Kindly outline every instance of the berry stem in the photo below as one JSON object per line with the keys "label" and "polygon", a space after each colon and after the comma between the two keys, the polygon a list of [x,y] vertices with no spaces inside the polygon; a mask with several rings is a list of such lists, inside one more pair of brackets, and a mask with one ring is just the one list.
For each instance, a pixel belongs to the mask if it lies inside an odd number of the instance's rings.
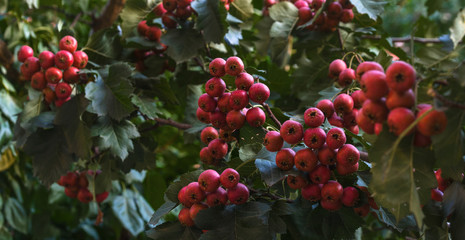
{"label": "berry stem", "polygon": [[275,116],[271,110],[268,104],[267,103],[263,103],[262,105],[268,114],[269,116],[278,127],[279,128],[281,128],[281,123]]}
{"label": "berry stem", "polygon": [[240,168],[253,161],[255,161],[255,159],[252,159],[248,160],[242,163],[235,168],[235,169],[237,172]]}

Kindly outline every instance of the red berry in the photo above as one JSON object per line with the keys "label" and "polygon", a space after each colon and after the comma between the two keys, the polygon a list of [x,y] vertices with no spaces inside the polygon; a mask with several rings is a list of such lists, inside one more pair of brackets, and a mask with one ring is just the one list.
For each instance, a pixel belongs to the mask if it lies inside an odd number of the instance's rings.
{"label": "red berry", "polygon": [[165,9],[169,12],[174,12],[172,11],[176,10],[177,4],[177,0],[164,0],[162,1],[163,5],[164,9]]}
{"label": "red berry", "polygon": [[230,99],[231,93],[227,92],[225,92],[218,98],[217,105],[218,108],[221,112],[226,113],[227,113],[231,111],[232,109],[229,103]]}
{"label": "red berry", "polygon": [[198,109],[197,107],[196,115],[197,119],[202,122],[208,124],[210,123],[210,119],[209,116],[210,116],[209,112],[207,112],[203,111],[200,107]]}
{"label": "red berry", "polygon": [[347,68],[347,67],[346,63],[343,60],[339,59],[335,59],[329,66],[329,73],[330,75],[335,77],[339,76],[340,73]]}
{"label": "red berry", "polygon": [[175,16],[172,12],[167,12],[162,15],[162,22],[165,27],[170,29],[175,28],[176,28],[177,24],[177,22]]}
{"label": "red berry", "polygon": [[194,220],[199,211],[204,210],[202,209],[206,209],[209,207],[206,204],[202,203],[197,203],[193,204],[189,210],[189,214],[191,218],[192,219]]}
{"label": "red berry", "polygon": [[343,189],[343,195],[341,199],[342,204],[348,207],[353,207],[358,202],[359,198],[359,193],[357,189],[353,187],[350,186]]}
{"label": "red berry", "polygon": [[178,219],[181,224],[185,226],[191,227],[195,225],[195,224],[191,217],[190,218],[190,213],[189,208],[182,208],[178,215]]}
{"label": "red berry", "polygon": [[[400,107],[392,110],[390,112],[387,119],[387,123],[389,127],[389,130],[397,136],[398,136],[405,130],[415,121],[415,117],[413,113],[410,109]],[[413,127],[412,130],[410,130],[409,134],[413,132]]]}
{"label": "red berry", "polygon": [[72,198],[76,198],[78,194],[78,191],[76,189],[72,189],[67,187],[65,187],[65,193],[68,197]]}
{"label": "red berry", "polygon": [[303,176],[297,175],[299,176],[288,175],[286,180],[289,187],[293,189],[300,189],[307,185],[307,181]]}
{"label": "red berry", "polygon": [[28,57],[24,62],[25,69],[28,73],[32,75],[40,70],[40,66],[39,59],[35,57]]}
{"label": "red berry", "polygon": [[343,94],[338,95],[333,102],[336,113],[340,114],[347,113],[351,112],[354,106],[354,102],[351,96],[343,93]]}
{"label": "red berry", "polygon": [[96,199],[97,203],[101,203],[102,202],[108,197],[109,193],[110,192],[105,191],[105,192],[98,194],[96,194]]}
{"label": "red berry", "polygon": [[306,125],[312,128],[318,127],[322,125],[324,123],[325,117],[324,113],[319,109],[314,107],[307,109],[304,114],[304,120]]}
{"label": "red berry", "polygon": [[311,173],[310,171],[309,177],[313,183],[318,184],[323,184],[327,182],[330,178],[330,173],[331,175],[330,169],[326,166],[321,164],[315,167],[315,168]]}
{"label": "red berry", "polygon": [[217,104],[216,100],[212,97],[205,93],[200,96],[198,100],[198,105],[203,111],[208,112],[214,112],[217,106]]}
{"label": "red berry", "polygon": [[145,35],[148,39],[152,41],[157,41],[157,43],[160,39],[162,34],[160,28],[156,26],[149,26],[147,30]]}
{"label": "red berry", "polygon": [[43,95],[44,93],[44,98],[45,102],[49,104],[55,101],[56,97],[55,90],[54,92],[51,88],[47,87],[46,88],[42,90]]}
{"label": "red berry", "polygon": [[247,111],[246,118],[246,120],[250,126],[255,127],[259,127],[263,125],[266,119],[266,116],[264,112],[261,108],[255,107],[253,107]]}
{"label": "red berry", "polygon": [[92,201],[93,200],[93,196],[91,192],[86,188],[81,188],[78,193],[77,196],[78,200],[82,202],[83,203],[88,203]]}
{"label": "red berry", "polygon": [[223,128],[227,127],[226,118],[226,114],[217,110],[213,112],[210,112],[210,116],[209,117],[212,125],[217,128]]}
{"label": "red berry", "polygon": [[189,202],[193,204],[198,203],[204,200],[205,199],[205,195],[204,191],[200,188],[200,184],[197,182],[192,182],[187,185],[185,194],[186,194],[189,201]]}
{"label": "red berry", "polygon": [[338,78],[338,84],[342,86],[343,87],[348,86],[352,83],[355,78],[355,72],[353,69],[349,68],[345,69],[340,73],[340,74]]}
{"label": "red berry", "polygon": [[23,44],[17,54],[17,57],[18,61],[23,62],[28,58],[33,56],[34,53],[32,48],[30,46],[24,45]]}
{"label": "red berry", "polygon": [[331,211],[335,211],[339,210],[342,206],[342,205],[341,201],[337,201],[325,200],[324,199],[320,201],[320,205],[325,209]]}
{"label": "red berry", "polygon": [[416,78],[416,73],[414,68],[409,64],[402,61],[398,61],[393,63],[387,68],[386,73],[386,78],[387,84],[391,90],[401,93],[406,91],[412,88],[415,82]]}
{"label": "red berry", "polygon": [[147,26],[147,21],[145,20],[138,22],[137,30],[140,36],[146,36],[147,32],[147,31],[149,28],[148,24]]}
{"label": "red berry", "polygon": [[358,149],[354,146],[350,144],[345,144],[338,150],[337,155],[337,164],[346,165],[354,165],[359,162],[360,157],[360,153]]}
{"label": "red berry", "polygon": [[55,63],[54,60],[55,55],[52,52],[48,51],[44,51],[40,53],[38,58],[39,60],[40,65],[42,68],[43,69],[47,69],[54,66]]}
{"label": "red berry", "polygon": [[71,86],[67,83],[61,82],[62,83],[58,83],[55,88],[55,92],[58,99],[67,99],[71,94],[72,90]]}
{"label": "red berry", "polygon": [[268,99],[270,95],[270,91],[268,87],[265,84],[261,83],[256,83],[252,85],[249,90],[249,96],[251,100],[257,103],[262,104]]}
{"label": "red berry", "polygon": [[369,99],[375,101],[379,100],[383,97],[387,95],[389,90],[386,81],[386,77],[384,73],[379,71],[373,70],[365,73],[362,77],[360,83],[361,88],[368,100]]}
{"label": "red berry", "polygon": [[205,85],[205,89],[208,95],[209,95],[212,97],[218,97],[222,96],[226,88],[226,85],[224,81],[220,78],[215,77],[208,80]]}
{"label": "red berry", "polygon": [[344,129],[339,128],[335,127],[337,128],[333,128],[328,131],[326,139],[326,142],[329,148],[333,149],[337,149],[341,147],[345,144],[346,140],[346,136],[343,130]]}
{"label": "red berry", "polygon": [[328,17],[334,19],[339,19],[339,18],[341,15],[343,10],[341,4],[338,2],[333,2],[331,3],[330,3],[327,9]]}
{"label": "red berry", "polygon": [[31,80],[31,87],[37,90],[42,90],[46,87],[47,83],[45,76],[43,72],[36,72],[36,73],[32,75]]}
{"label": "red berry", "polygon": [[296,144],[302,141],[303,135],[303,126],[298,122],[291,120],[286,120],[282,125],[280,129],[280,134],[281,136],[284,140],[285,141],[290,144]]}
{"label": "red berry", "polygon": [[333,116],[333,114],[335,111],[333,103],[328,99],[324,99],[320,101],[319,101],[317,105],[315,106],[323,112],[326,118],[329,118]]}
{"label": "red berry", "polygon": [[266,149],[271,152],[276,152],[280,150],[283,146],[283,139],[280,134],[279,132],[274,131],[270,131],[265,135],[264,142],[265,143],[263,143]]}
{"label": "red berry", "polygon": [[225,74],[225,66],[226,62],[224,59],[220,58],[215,58],[210,62],[209,67],[210,74],[215,77],[223,77]]}
{"label": "red berry", "polygon": [[326,140],[326,134],[323,129],[319,128],[309,128],[304,132],[304,136],[303,140],[306,146],[313,149],[317,149],[321,148],[324,144]]}
{"label": "red berry", "polygon": [[321,199],[321,187],[318,185],[320,184],[309,184],[304,187],[301,190],[302,197],[307,200],[314,202],[320,201]]}
{"label": "red berry", "polygon": [[205,192],[215,192],[218,188],[220,185],[220,176],[215,170],[209,169],[201,173],[198,179],[199,184],[201,189]]}
{"label": "red berry", "polygon": [[201,131],[201,135],[200,137],[202,142],[206,144],[208,144],[213,140],[218,138],[219,137],[218,132],[215,128],[211,127],[206,127]]}
{"label": "red berry", "polygon": [[249,197],[249,191],[247,187],[243,184],[242,183],[238,183],[235,187],[231,188],[230,187],[227,191],[228,198],[231,203],[234,204],[238,205],[246,203]]}
{"label": "red berry", "polygon": [[225,69],[226,73],[232,76],[237,76],[244,71],[244,65],[241,59],[238,57],[232,56],[234,57],[230,57],[226,60]]}
{"label": "red berry", "polygon": [[438,202],[442,202],[443,200],[443,192],[441,190],[437,189],[431,189],[431,199]]}
{"label": "red berry", "polygon": [[238,129],[242,128],[246,120],[246,116],[241,112],[243,111],[236,110],[232,110],[227,113],[226,120],[228,127],[232,129]]}
{"label": "red berry", "polygon": [[310,172],[317,166],[318,162],[318,158],[316,154],[310,149],[309,148],[305,148],[296,152],[294,158],[295,165],[297,169],[306,172]]}
{"label": "red berry", "polygon": [[354,18],[354,14],[352,9],[344,9],[341,14],[340,19],[340,21],[344,23],[348,23],[352,21]]}
{"label": "red berry", "polygon": [[205,147],[203,148],[202,148],[199,154],[200,158],[201,162],[208,165],[214,165],[215,160],[211,154],[208,148],[209,147]]}
{"label": "red berry", "polygon": [[328,165],[335,165],[337,160],[337,150],[329,148],[326,144],[323,147],[318,150],[318,160],[319,160],[321,164]]}
{"label": "red berry", "polygon": [[[157,17],[162,17],[164,13],[166,13],[167,12],[165,8],[163,7],[163,3],[159,3],[152,11]],[[145,35],[144,33],[143,35]]]}
{"label": "red berry", "polygon": [[226,156],[228,149],[228,145],[222,140],[218,139],[214,139],[208,144],[208,148],[213,158],[218,159],[220,159]]}
{"label": "red berry", "polygon": [[366,100],[364,103],[360,113],[358,115],[362,114],[366,116],[372,123],[383,123],[387,118],[389,110],[387,108],[384,102],[382,101],[378,101]]}
{"label": "red berry", "polygon": [[275,159],[277,167],[284,171],[287,171],[293,168],[294,166],[294,159],[295,153],[292,149],[288,148],[284,148],[279,151],[278,152]]}
{"label": "red berry", "polygon": [[[366,98],[362,90],[355,90],[351,95],[352,98],[354,102],[354,108],[358,108],[357,109],[361,108],[363,104],[366,99]],[[389,96],[388,97],[389,99]]]}
{"label": "red berry", "polygon": [[356,77],[358,81],[360,81],[365,72],[371,71],[372,70],[376,70],[382,72],[384,72],[384,70],[382,66],[379,63],[370,61],[368,61],[361,63],[357,68],[356,73]]}
{"label": "red berry", "polygon": [[231,95],[229,102],[230,102],[230,107],[235,110],[240,110],[247,106],[248,102],[249,104],[249,99],[246,91],[242,90],[236,90],[232,92]]}
{"label": "red berry", "polygon": [[240,179],[240,177],[239,173],[235,170],[231,168],[228,168],[224,170],[220,176],[220,181],[221,185],[228,189],[234,188],[238,183]]}
{"label": "red berry", "polygon": [[59,43],[59,49],[62,50],[69,51],[67,52],[73,53],[75,52],[78,46],[77,40],[73,37],[68,35],[62,38]]}
{"label": "red berry", "polygon": [[79,69],[75,67],[69,67],[68,69],[64,71],[63,76],[63,78],[64,82],[72,84],[77,83],[79,82],[80,78]]}
{"label": "red berry", "polygon": [[[417,131],[426,136],[431,136],[436,135],[442,133],[445,129],[447,125],[447,117],[445,113],[441,111],[434,110],[430,112],[419,121],[417,125]],[[422,116],[425,112],[429,110],[431,108],[425,108],[418,112],[417,117],[418,118]]]}
{"label": "red berry", "polygon": [[64,50],[60,50],[62,51],[57,52],[55,56],[55,64],[59,69],[63,69],[64,70],[68,68],[72,65],[74,60],[72,55],[71,52]]}
{"label": "red berry", "polygon": [[226,205],[227,201],[228,201],[227,192],[223,188],[219,187],[215,192],[208,193],[206,197],[206,202],[209,207],[211,207],[221,205]]}
{"label": "red berry", "polygon": [[326,183],[323,186],[321,190],[322,200],[333,201],[338,201],[342,198],[343,194],[343,188],[341,184],[336,181],[331,180]]}

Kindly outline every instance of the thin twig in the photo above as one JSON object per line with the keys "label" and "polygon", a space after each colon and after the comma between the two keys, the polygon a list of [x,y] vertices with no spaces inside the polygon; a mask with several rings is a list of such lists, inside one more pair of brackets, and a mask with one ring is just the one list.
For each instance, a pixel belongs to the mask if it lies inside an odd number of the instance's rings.
{"label": "thin twig", "polygon": [[[415,42],[422,43],[436,43],[434,44],[440,43],[444,43],[438,38],[429,38],[413,37],[413,41]],[[392,42],[410,42],[412,39],[412,37],[408,36],[406,37],[394,37],[390,38]],[[379,40],[384,39],[384,37],[377,35],[365,35],[361,37],[364,39],[368,39]]]}
{"label": "thin twig", "polygon": [[186,130],[192,127],[192,125],[185,123],[176,122],[176,121],[169,119],[157,118],[152,119],[156,121],[156,124],[148,128],[144,129],[143,129],[139,132],[145,132],[150,131],[159,127],[159,126],[166,125],[175,127],[182,130]]}
{"label": "thin twig", "polygon": [[270,117],[276,125],[280,128],[281,128],[281,124],[280,122],[275,116],[271,110],[268,104],[267,103],[263,103],[262,105]]}
{"label": "thin twig", "polygon": [[448,99],[442,95],[438,93],[438,92],[431,88],[428,90],[428,94],[433,97],[441,101],[444,105],[448,106],[465,110],[465,105],[463,104],[458,103]]}

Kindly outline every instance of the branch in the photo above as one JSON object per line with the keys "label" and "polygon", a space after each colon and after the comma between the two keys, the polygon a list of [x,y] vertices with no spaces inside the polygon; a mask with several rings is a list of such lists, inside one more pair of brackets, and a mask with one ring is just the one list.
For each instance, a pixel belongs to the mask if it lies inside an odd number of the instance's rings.
{"label": "branch", "polygon": [[262,105],[270,117],[276,125],[280,128],[281,128],[281,124],[280,122],[275,116],[271,110],[268,104],[267,103],[263,103]]}
{"label": "branch", "polygon": [[369,153],[360,151],[360,159],[366,162],[370,162],[369,159],[368,154]]}
{"label": "branch", "polygon": [[153,130],[159,127],[159,126],[166,125],[172,126],[182,130],[186,130],[192,127],[192,125],[185,123],[176,122],[176,121],[170,119],[154,118],[153,120],[157,122],[152,126],[148,128],[143,129],[139,132],[145,132]]}
{"label": "branch", "polygon": [[[440,43],[444,43],[438,38],[429,38],[413,37],[413,40],[415,42],[427,44],[425,43],[436,43],[434,44]],[[412,39],[410,36],[406,36],[408,37],[395,37],[391,38],[392,42],[410,42]],[[378,40],[383,39],[383,37],[378,35],[373,36],[371,35],[365,35],[361,37],[364,39],[369,39]]]}
{"label": "branch", "polygon": [[458,103],[448,99],[442,95],[438,93],[438,92],[431,88],[428,91],[428,95],[429,95],[441,101],[444,105],[457,108],[464,110],[465,110],[465,105],[460,103]]}
{"label": "branch", "polygon": [[110,27],[116,21],[126,2],[126,0],[108,0],[108,1],[101,14],[98,18],[94,19],[92,26],[95,33],[96,32],[102,29]]}

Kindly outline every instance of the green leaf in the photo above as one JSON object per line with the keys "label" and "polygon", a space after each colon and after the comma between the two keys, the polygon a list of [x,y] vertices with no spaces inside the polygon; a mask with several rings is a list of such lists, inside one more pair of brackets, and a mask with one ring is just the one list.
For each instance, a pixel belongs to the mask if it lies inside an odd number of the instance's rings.
{"label": "green leaf", "polygon": [[133,143],[131,139],[139,137],[140,135],[135,125],[131,122],[127,120],[124,120],[118,123],[112,120],[107,117],[100,117],[98,120],[96,125],[92,126],[91,132],[93,137],[99,137],[98,144],[101,150],[108,149],[113,155],[118,157],[122,160],[126,159],[130,151],[134,149]]}
{"label": "green leaf", "polygon": [[85,110],[89,102],[84,96],[83,94],[80,94],[63,104],[58,110],[55,117],[54,124],[62,127],[67,143],[70,152],[74,153],[78,156],[84,158],[88,157],[89,153],[92,143],[90,133],[90,129],[81,121],[81,117]]}
{"label": "green leaf", "polygon": [[150,224],[154,226],[158,224],[159,220],[165,215],[175,208],[178,204],[174,202],[170,201],[166,201],[161,207],[156,210],[149,222],[149,224]]}
{"label": "green leaf", "polygon": [[433,143],[433,147],[437,161],[436,164],[442,171],[442,178],[452,178],[458,180],[462,179],[462,173],[465,165],[463,160],[464,150],[464,133],[462,128],[465,121],[465,112],[453,110],[446,111],[448,122],[446,128],[441,134],[432,137]]}
{"label": "green leaf", "polygon": [[121,24],[123,35],[125,37],[131,34],[137,26],[140,21],[142,21],[151,10],[147,3],[150,2],[145,0],[128,0],[125,4],[123,9],[121,12],[120,16],[122,20],[122,24]]}
{"label": "green leaf", "polygon": [[165,193],[165,198],[173,202],[178,203],[178,193],[181,189],[182,188],[192,182],[197,181],[199,176],[203,171],[201,170],[197,170],[195,171],[189,172],[184,174],[180,176],[179,180],[174,181],[172,184],[170,184]]}
{"label": "green leaf", "polygon": [[425,4],[426,8],[427,6],[427,11],[428,15],[432,15],[435,12],[441,9],[443,1],[444,0],[427,0]]}
{"label": "green leaf", "polygon": [[44,185],[48,186],[55,182],[70,169],[71,164],[74,159],[69,150],[69,146],[66,145],[67,141],[62,128],[56,126],[56,128],[45,130],[40,129],[31,135],[28,138],[24,146],[24,151],[33,157],[33,169],[34,175],[40,179]]}
{"label": "green leaf", "polygon": [[114,119],[119,121],[128,116],[134,109],[134,108],[131,102],[130,96],[134,90],[128,78],[131,76],[132,71],[130,66],[125,63],[115,63],[101,73],[99,78],[94,82],[90,82],[86,87],[86,96],[92,103],[93,110],[100,116],[108,115]]}
{"label": "green leaf", "polygon": [[451,222],[450,231],[452,239],[462,239],[465,235],[465,190],[463,185],[458,182],[454,182],[445,190],[443,204],[444,202],[444,216],[450,216],[450,224]]}
{"label": "green leaf", "polygon": [[256,143],[252,144],[248,144],[241,147],[240,146],[239,152],[239,156],[242,161],[246,161],[254,159],[263,147],[264,146],[260,143]]}
{"label": "green leaf", "polygon": [[[136,197],[134,193],[130,190],[126,190],[123,195],[117,196],[112,200],[111,205],[113,212],[120,222],[124,227],[126,229],[134,236],[136,236],[144,230],[144,226],[145,224],[144,219],[141,218],[138,213],[137,204],[135,197]],[[141,197],[140,195],[137,197]]]}
{"label": "green leaf", "polygon": [[165,202],[163,197],[165,195],[163,194],[167,187],[166,184],[165,180],[162,175],[156,171],[148,171],[143,183],[144,189],[144,196],[153,208],[157,208],[161,206]]}
{"label": "green leaf", "polygon": [[454,20],[454,22],[450,29],[451,36],[450,36],[454,44],[454,48],[456,47],[463,38],[465,35],[465,9],[462,9],[458,14]]}
{"label": "green leaf", "polygon": [[111,63],[118,59],[123,49],[120,39],[119,30],[107,28],[99,31],[91,35],[86,45],[80,50],[85,51],[91,61],[90,64],[94,63],[96,64],[103,65]]}
{"label": "green leaf", "polygon": [[155,101],[156,100],[145,98],[140,98],[139,96],[135,95],[133,95],[131,99],[131,102],[139,108],[139,111],[148,117],[152,119],[157,117],[157,114],[161,112],[157,109],[157,107]]}
{"label": "green leaf", "polygon": [[197,22],[197,29],[203,31],[203,35],[206,42],[221,43],[225,34],[227,26],[226,19],[226,11],[223,4],[219,1],[215,0],[198,0],[192,2],[191,6],[195,11],[198,15]]}
{"label": "green leaf", "polygon": [[21,114],[21,125],[23,128],[27,128],[27,125],[29,121],[33,118],[37,116],[43,111],[44,111],[46,106],[45,105],[42,97],[38,97],[40,98],[30,99],[30,100],[26,102],[23,112]]}
{"label": "green leaf", "polygon": [[240,130],[240,137],[239,142],[241,146],[242,146],[259,142],[263,142],[266,132],[261,128],[257,128],[249,126],[251,125],[245,124]]}
{"label": "green leaf", "polygon": [[385,6],[384,6],[387,2],[383,0],[351,0],[351,2],[355,7],[359,13],[364,14],[366,13],[371,19],[376,20],[377,16],[382,14],[384,11]]}
{"label": "green leaf", "polygon": [[186,61],[198,55],[198,51],[204,46],[204,42],[201,34],[197,31],[193,29],[171,29],[161,36],[161,42],[168,46],[167,54],[178,63]]}
{"label": "green leaf", "polygon": [[298,19],[298,10],[293,3],[289,2],[281,2],[272,6],[269,10],[270,17],[275,21],[271,27],[270,34],[271,38],[287,38],[290,34],[294,26]]}
{"label": "green leaf", "polygon": [[24,234],[28,233],[28,217],[26,212],[22,205],[17,199],[11,197],[6,200],[5,204],[4,209],[5,218],[8,224],[14,229]]}
{"label": "green leaf", "polygon": [[415,148],[413,158],[413,166],[415,170],[414,175],[415,182],[420,199],[420,203],[425,206],[431,199],[431,189],[437,187],[437,181],[434,174],[433,170],[435,159],[433,150],[422,148]]}
{"label": "green leaf", "polygon": [[271,208],[268,204],[257,202],[250,202],[240,205],[230,205],[223,207],[215,207],[206,209],[199,212],[195,219],[196,226],[209,231],[203,234],[200,239],[205,240],[211,240],[215,239],[230,240],[248,239],[265,240],[272,239],[267,222],[268,217],[267,215]]}
{"label": "green leaf", "polygon": [[21,108],[17,105],[15,99],[6,91],[1,89],[0,94],[0,109],[12,122],[16,122],[17,114],[21,113]]}
{"label": "green leaf", "polygon": [[230,3],[230,8],[229,12],[234,16],[238,18],[243,21],[245,21],[249,19],[253,16],[254,10],[254,8],[252,4],[252,0],[234,0],[234,1]]}
{"label": "green leaf", "polygon": [[383,131],[378,137],[369,152],[369,156],[373,163],[372,171],[373,176],[370,187],[376,200],[383,206],[393,213],[398,221],[412,212],[420,226],[422,227],[424,215],[421,209],[419,197],[414,179],[413,166],[413,150],[412,137],[407,137],[398,142],[396,137],[387,131]]}
{"label": "green leaf", "polygon": [[158,225],[156,228],[148,230],[146,233],[149,238],[156,240],[176,239],[185,240],[196,240],[200,237],[202,232],[198,228],[192,227],[187,227],[182,225],[178,222],[165,222],[165,223]]}
{"label": "green leaf", "polygon": [[296,175],[300,175],[299,170],[298,172],[295,168],[293,169],[288,171],[284,171],[278,168],[275,162],[273,161],[266,160],[262,159],[255,159],[255,164],[261,175],[261,179],[269,186],[271,186],[282,180],[289,174]]}

